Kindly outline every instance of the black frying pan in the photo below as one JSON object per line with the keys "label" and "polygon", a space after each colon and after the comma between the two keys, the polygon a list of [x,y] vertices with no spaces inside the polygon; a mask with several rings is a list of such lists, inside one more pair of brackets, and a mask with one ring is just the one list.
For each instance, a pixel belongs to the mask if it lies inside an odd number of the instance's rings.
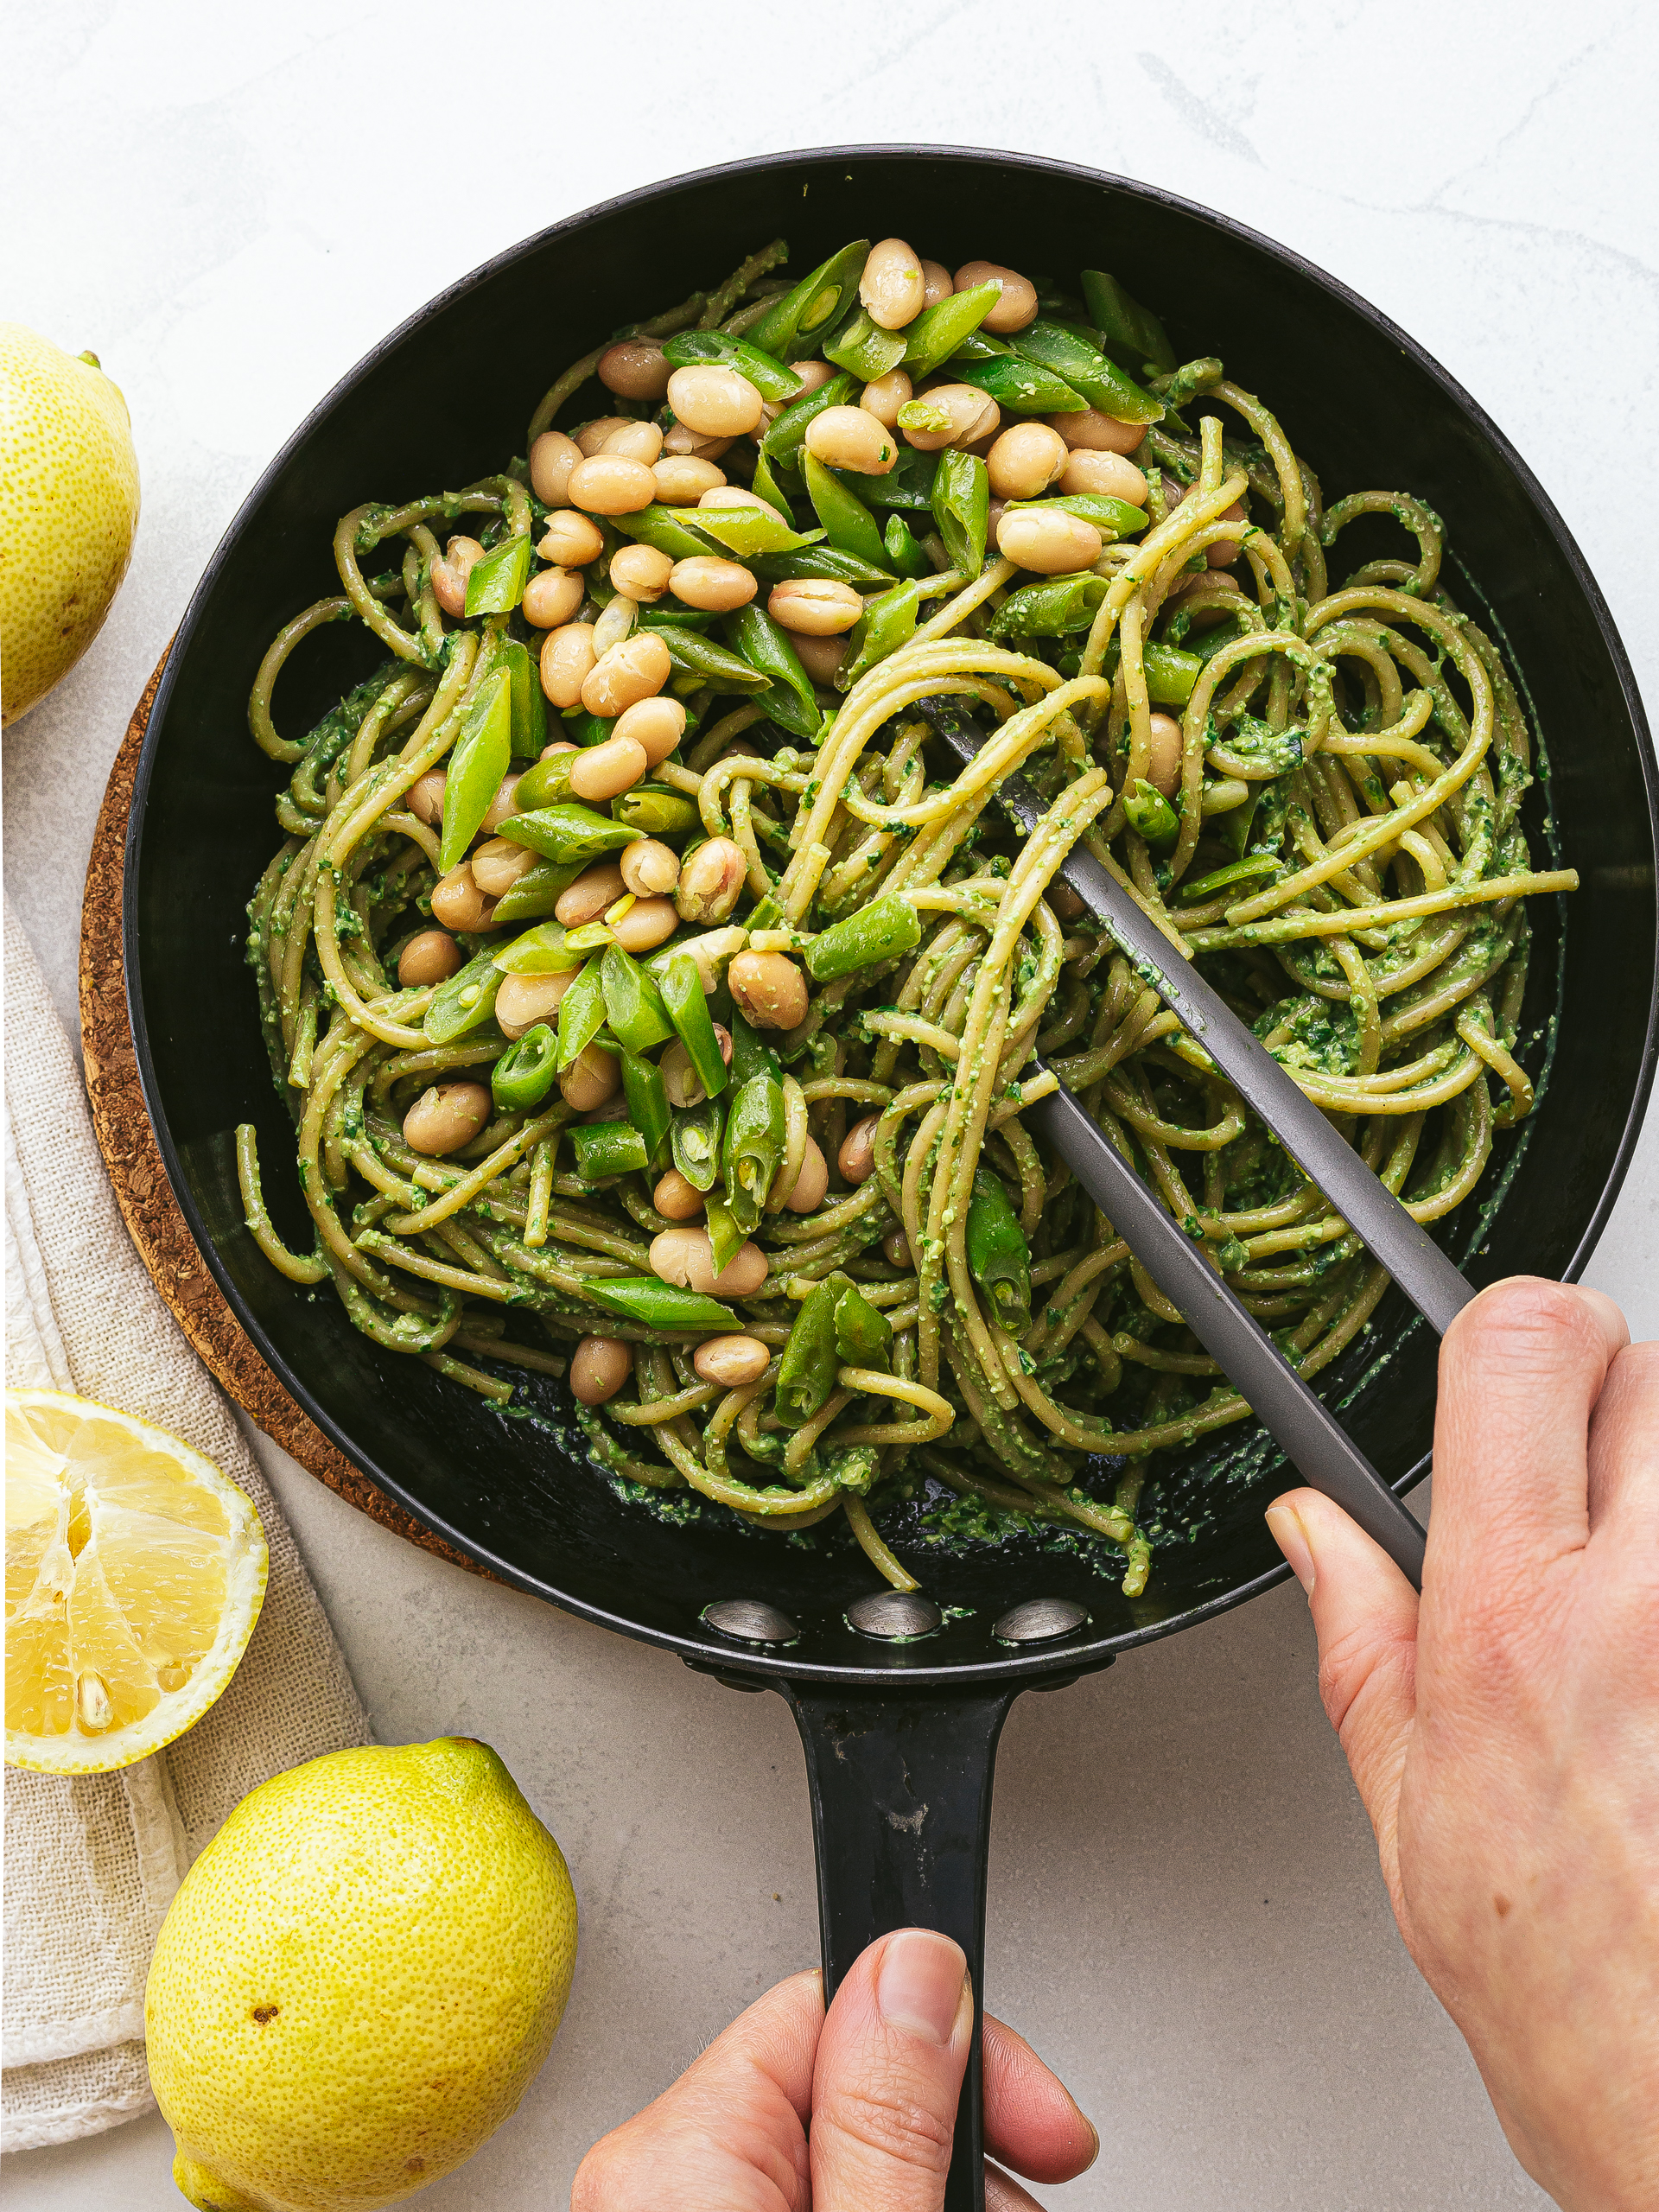
{"label": "black frying pan", "polygon": [[[947,265],[980,256],[1071,281],[1080,265],[1109,267],[1161,314],[1180,353],[1220,353],[1236,380],[1264,394],[1332,492],[1396,486],[1421,493],[1448,522],[1465,605],[1473,584],[1508,635],[1552,753],[1548,804],[1564,858],[1584,875],[1567,911],[1535,904],[1535,952],[1523,1030],[1560,1021],[1548,1087],[1520,1151],[1507,1139],[1450,1243],[1477,1282],[1518,1271],[1575,1276],[1620,1185],[1655,1062],[1655,776],[1643,715],[1624,653],[1584,561],[1533,475],[1474,403],[1397,327],[1298,257],[1198,207],[1145,188],[1033,156],[880,148],[757,159],[633,194],[543,232],[449,289],[378,347],[303,425],[242,507],[186,613],[148,728],[131,819],[124,926],[138,1068],[173,1184],[210,1267],[255,1343],[296,1399],[370,1478],[444,1535],[518,1585],[592,1620],[667,1647],[741,1689],[777,1688],[796,1712],[811,1778],[825,1965],[831,1986],[873,1936],[911,1921],[942,1927],[962,1942],[980,1977],[992,1764],[1000,1726],[1021,1689],[1051,1688],[1257,1594],[1285,1573],[1260,1519],[1281,1464],[1259,1436],[1226,1431],[1163,1473],[1154,1496],[1165,1529],[1147,1599],[1129,1604],[1078,1556],[1027,1543],[949,1551],[899,1535],[899,1549],[953,1617],[920,1642],[861,1637],[843,1616],[872,1580],[861,1553],[806,1551],[743,1531],[666,1526],[618,1498],[586,1464],[556,1385],[531,1384],[543,1422],[515,1421],[354,1332],[330,1295],[308,1299],[265,1265],[241,1224],[232,1131],[256,1121],[278,1228],[302,1238],[287,1123],[271,1091],[242,950],[245,901],[273,849],[273,768],[245,734],[245,696],[262,652],[282,620],[335,587],[327,545],[347,506],[477,478],[521,449],[530,410],[559,369],[614,328],[716,281],[753,246],[783,231],[798,274],[849,238],[902,232]],[[1434,1392],[1434,1339],[1393,1294],[1326,1392],[1375,1464],[1401,1490],[1426,1472]],[[302,730],[379,655],[357,625],[308,640],[278,690],[280,725]],[[736,1598],[778,1608],[798,1632],[786,1645],[746,1642],[703,1624],[705,1606]],[[978,2201],[977,2094],[965,2099],[950,2203]],[[1033,1643],[998,1641],[993,1625],[1014,1605],[1055,1599],[1035,1626],[1075,1626]],[[1543,844],[1546,791],[1530,794],[1529,829]],[[1507,1173],[1512,1179],[1495,1219],[1476,1223]]]}

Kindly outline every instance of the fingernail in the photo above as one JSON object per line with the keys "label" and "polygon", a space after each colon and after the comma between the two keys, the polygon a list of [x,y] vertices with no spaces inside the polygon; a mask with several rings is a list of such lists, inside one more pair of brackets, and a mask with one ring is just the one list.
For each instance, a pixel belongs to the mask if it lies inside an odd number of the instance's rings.
{"label": "fingernail", "polygon": [[902,1930],[890,1939],[883,1953],[878,1975],[876,1994],[881,2017],[892,2027],[942,2047],[950,2042],[962,2005],[966,1981],[966,1959],[959,1946],[942,1934],[921,1929]]}
{"label": "fingernail", "polygon": [[1093,2140],[1093,2149],[1084,2170],[1087,2171],[1098,2158],[1101,2147],[1100,2133],[1092,2121],[1078,2108],[1078,2116],[1089,2129]]}
{"label": "fingernail", "polygon": [[1303,1523],[1292,1508],[1277,1503],[1267,1509],[1265,1518],[1270,1531],[1306,1592],[1312,1595],[1317,1577],[1314,1560]]}

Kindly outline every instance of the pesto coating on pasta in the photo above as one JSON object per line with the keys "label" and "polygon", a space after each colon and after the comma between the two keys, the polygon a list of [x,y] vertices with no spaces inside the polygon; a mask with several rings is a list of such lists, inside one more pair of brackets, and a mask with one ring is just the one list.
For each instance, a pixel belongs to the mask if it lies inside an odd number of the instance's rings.
{"label": "pesto coating on pasta", "polygon": [[[348,511],[333,542],[341,589],[285,623],[253,682],[251,732],[289,774],[275,803],[283,841],[251,896],[248,957],[313,1240],[296,1252],[271,1223],[252,1124],[237,1133],[249,1233],[296,1286],[330,1284],[359,1331],[505,1407],[529,1373],[569,1379],[597,1469],[658,1491],[686,1491],[777,1534],[838,1520],[887,1582],[917,1586],[894,1510],[926,1492],[967,1499],[990,1525],[1085,1530],[1135,1597],[1154,1565],[1137,1512],[1154,1460],[1250,1414],[1124,1243],[1021,1119],[1057,1080],[1074,1092],[1307,1376],[1334,1363],[1367,1325],[1388,1279],[1058,875],[1086,847],[1207,975],[1418,1221],[1451,1217],[1535,1099],[1519,1039],[1531,895],[1573,888],[1571,872],[1535,869],[1520,819],[1535,741],[1503,654],[1446,588],[1441,521],[1409,493],[1358,492],[1332,503],[1271,410],[1208,356],[1179,364],[1158,318],[1098,270],[1068,293],[977,264],[938,297],[925,248],[848,245],[791,284],[783,242],[570,365],[533,410],[524,456],[464,489]],[[303,739],[281,734],[274,698],[289,654],[337,620],[369,632],[379,662]],[[958,701],[992,733],[967,767],[936,737],[920,702]],[[1047,809],[1022,836],[995,804],[1017,773]],[[1345,531],[1382,545],[1391,525],[1404,543],[1332,573]]]}

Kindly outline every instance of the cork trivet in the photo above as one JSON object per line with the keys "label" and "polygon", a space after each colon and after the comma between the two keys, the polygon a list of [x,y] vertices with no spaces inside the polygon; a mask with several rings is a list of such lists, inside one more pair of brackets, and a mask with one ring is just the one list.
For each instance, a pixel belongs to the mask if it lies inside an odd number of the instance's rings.
{"label": "cork trivet", "polygon": [[79,960],[79,995],[86,1075],[94,1130],[124,1217],[144,1265],[192,1345],[232,1399],[301,1465],[357,1509],[404,1539],[474,1573],[496,1579],[390,1498],[327,1440],[283,1388],[243,1330],[208,1269],[174,1196],[139,1084],[125,993],[122,921],[124,845],[140,750],[165,663],[164,654],[133,715],[110,777],[93,840],[83,900]]}

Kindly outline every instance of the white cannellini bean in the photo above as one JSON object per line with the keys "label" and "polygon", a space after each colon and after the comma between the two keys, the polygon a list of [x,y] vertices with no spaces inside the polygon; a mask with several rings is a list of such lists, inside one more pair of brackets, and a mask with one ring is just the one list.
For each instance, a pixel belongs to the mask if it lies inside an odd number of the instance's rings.
{"label": "white cannellini bean", "polygon": [[677,421],[702,437],[729,437],[743,435],[755,429],[762,419],[764,403],[760,391],[736,370],[715,364],[701,364],[676,369],[669,379],[666,398]]}
{"label": "white cannellini bean", "polygon": [[896,368],[865,385],[858,403],[861,408],[872,414],[889,430],[896,429],[899,410],[912,396],[912,378],[902,368]]}
{"label": "white cannellini bean", "polygon": [[759,1291],[767,1275],[767,1260],[759,1245],[747,1240],[719,1274],[715,1272],[712,1244],[707,1230],[684,1225],[658,1233],[649,1249],[652,1270],[664,1281],[721,1297],[748,1297]]}
{"label": "white cannellini bean", "polygon": [[582,456],[581,448],[575,440],[563,433],[550,430],[542,433],[532,444],[529,461],[531,487],[537,499],[551,509],[565,505],[569,473]]}
{"label": "white cannellini bean", "polygon": [[1131,461],[1116,451],[1081,449],[1069,452],[1058,480],[1063,495],[1093,494],[1114,497],[1137,506],[1145,507],[1149,494],[1146,475]]}
{"label": "white cannellini bean", "polygon": [[1150,715],[1151,748],[1147,779],[1166,798],[1173,798],[1179,785],[1183,747],[1183,732],[1181,723],[1166,713],[1154,712]]}
{"label": "white cannellini bean", "polygon": [[991,494],[1001,499],[1030,499],[1039,497],[1066,467],[1070,452],[1058,434],[1042,423],[1025,419],[1008,427],[995,439],[986,459]]}
{"label": "white cannellini bean", "polygon": [[766,1344],[744,1333],[708,1338],[696,1348],[691,1363],[701,1379],[731,1389],[760,1380],[770,1363],[771,1354]]}
{"label": "white cannellini bean", "polygon": [[866,261],[860,284],[860,299],[872,322],[886,331],[899,331],[914,320],[925,304],[925,278],[920,260],[906,241],[896,238],[885,239],[874,245]]}
{"label": "white cannellini bean", "polygon": [[639,602],[620,590],[601,612],[594,626],[593,645],[596,658],[601,658],[630,635],[636,626]]}
{"label": "white cannellini bean", "polygon": [[828,408],[808,424],[804,436],[805,446],[825,467],[868,474],[888,474],[896,463],[899,448],[892,433],[874,415],[861,407],[842,405]]}
{"label": "white cannellini bean", "polygon": [[997,524],[996,541],[999,551],[1020,567],[1038,574],[1068,574],[1090,568],[1100,557],[1103,543],[1099,531],[1091,524],[1060,508],[1014,509],[1004,513]]}
{"label": "white cannellini bean", "polygon": [[995,281],[1001,286],[1001,296],[984,319],[982,327],[993,334],[1003,335],[1022,329],[1036,318],[1038,308],[1036,289],[1028,279],[1007,267],[985,261],[975,261],[963,265],[955,272],[954,289],[961,293]]}

